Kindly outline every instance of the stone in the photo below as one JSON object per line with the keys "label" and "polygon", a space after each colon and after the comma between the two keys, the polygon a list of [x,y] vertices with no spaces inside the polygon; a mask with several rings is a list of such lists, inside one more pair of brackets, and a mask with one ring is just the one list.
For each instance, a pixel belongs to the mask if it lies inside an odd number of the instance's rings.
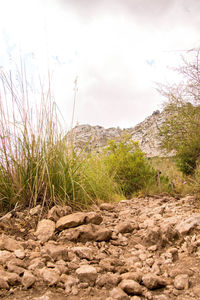
{"label": "stone", "polygon": [[122,281],[124,279],[128,279],[133,280],[137,282],[141,282],[142,278],[142,272],[138,271],[136,272],[128,272],[121,274]]}
{"label": "stone", "polygon": [[162,294],[163,295],[158,295],[154,296],[154,300],[168,300],[169,299],[166,295]]}
{"label": "stone", "polygon": [[57,205],[55,206],[54,206],[49,210],[47,218],[55,222],[56,222],[62,217],[72,213],[72,208],[69,206],[61,206]]}
{"label": "stone", "polygon": [[188,289],[189,287],[189,276],[186,274],[179,274],[181,275],[177,275],[174,280],[174,287],[178,290]]}
{"label": "stone", "polygon": [[2,270],[0,270],[0,278],[1,278],[7,282],[8,283],[10,284],[8,285],[14,286],[19,285],[21,282],[21,278],[18,276],[19,275],[15,273]]}
{"label": "stone", "polygon": [[18,241],[17,241],[13,238],[7,236],[3,234],[2,234],[0,238],[0,250],[5,250],[13,252],[16,250],[23,250],[21,251],[25,250],[23,248]]}
{"label": "stone", "polygon": [[32,287],[36,280],[36,277],[29,271],[25,271],[23,275],[21,280],[22,284],[23,285],[25,289],[27,289],[31,287]]}
{"label": "stone", "polygon": [[35,233],[36,236],[42,243],[46,242],[50,239],[51,239],[54,233],[55,229],[55,223],[52,221],[48,219],[42,219],[38,224],[37,229]]}
{"label": "stone", "polygon": [[130,222],[120,222],[117,226],[116,224],[115,231],[118,233],[129,233],[133,231],[134,229],[134,228]]}
{"label": "stone", "polygon": [[128,300],[130,299],[128,295],[120,288],[118,287],[113,288],[110,292],[110,295],[111,299],[122,300]]}
{"label": "stone", "polygon": [[78,279],[82,282],[86,282],[90,285],[94,285],[95,282],[97,278],[97,272],[96,268],[89,265],[84,265],[80,266],[76,271],[76,275],[77,273]]}
{"label": "stone", "polygon": [[100,208],[101,210],[112,211],[114,210],[114,205],[110,203],[102,203],[100,206]]}
{"label": "stone", "polygon": [[163,279],[163,278],[156,275],[152,273],[148,273],[146,274],[142,277],[142,281],[143,283],[148,289],[152,290],[166,286],[167,284],[166,280]]}
{"label": "stone", "polygon": [[142,286],[140,284],[133,280],[127,279],[123,279],[125,280],[122,280],[120,284],[120,288],[124,291],[129,295],[141,295],[143,292]]}
{"label": "stone", "polygon": [[91,249],[87,247],[76,247],[72,248],[72,251],[77,255],[78,255],[79,258],[83,259],[92,260],[94,257],[94,255]]}
{"label": "stone", "polygon": [[49,242],[44,246],[43,251],[51,257],[54,261],[61,260],[67,261],[68,259],[68,249],[63,245],[59,245],[52,243],[54,242]]}
{"label": "stone", "polygon": [[200,225],[200,214],[195,214],[195,215],[190,217],[186,219],[182,222],[178,224],[177,223],[176,229],[181,235],[186,234],[192,229],[195,228],[195,227]]}
{"label": "stone", "polygon": [[120,275],[118,274],[116,274],[108,272],[108,273],[101,275],[99,277],[96,282],[96,285],[100,287],[106,287],[107,289],[111,289],[109,288],[117,286],[120,281]]}
{"label": "stone", "polygon": [[8,284],[3,278],[0,278],[0,289],[9,289],[9,285]]}
{"label": "stone", "polygon": [[44,259],[40,257],[35,257],[37,258],[32,259],[29,264],[28,269],[29,270],[41,269],[44,268],[45,264],[45,260]]}
{"label": "stone", "polygon": [[65,229],[76,227],[85,223],[86,214],[82,212],[76,212],[78,213],[69,214],[71,215],[64,216],[59,219],[56,224],[56,229],[59,231],[61,231]]}
{"label": "stone", "polygon": [[109,229],[102,227],[98,225],[92,224],[85,224],[87,225],[82,225],[76,228],[72,228],[65,230],[60,233],[58,241],[66,242],[67,241],[79,241],[84,243],[88,241],[107,241],[111,238],[112,234],[112,231]]}
{"label": "stone", "polygon": [[18,249],[14,251],[15,256],[20,259],[23,259],[25,256],[25,251],[20,249]]}
{"label": "stone", "polygon": [[5,264],[12,259],[16,258],[14,257],[16,256],[12,253],[8,251],[4,250],[2,251],[0,251],[0,264],[3,265]]}
{"label": "stone", "polygon": [[44,281],[50,286],[52,286],[58,283],[60,279],[60,276],[58,272],[52,269],[48,268],[44,267],[46,268],[44,268],[40,270],[40,274],[42,275]]}
{"label": "stone", "polygon": [[31,216],[38,215],[40,213],[41,209],[41,205],[37,205],[37,206],[29,210],[31,211],[29,212]]}
{"label": "stone", "polygon": [[86,216],[85,220],[86,224],[91,223],[97,225],[101,224],[103,220],[102,216],[98,213],[94,212],[89,212],[85,214],[87,215]]}

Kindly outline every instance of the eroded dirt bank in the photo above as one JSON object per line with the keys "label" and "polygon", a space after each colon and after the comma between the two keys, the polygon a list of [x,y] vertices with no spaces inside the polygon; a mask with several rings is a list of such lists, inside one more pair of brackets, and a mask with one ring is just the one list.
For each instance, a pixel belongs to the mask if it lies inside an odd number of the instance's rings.
{"label": "eroded dirt bank", "polygon": [[82,300],[86,299],[111,300],[131,300],[147,299],[160,300],[175,299],[179,300],[200,299],[200,213],[199,204],[192,195],[178,199],[167,196],[161,197],[148,197],[141,199],[124,200],[119,203],[111,204],[103,204],[99,207],[94,206],[90,212],[72,212],[70,208],[53,207],[46,216],[41,217],[41,208],[37,207],[31,210],[8,215],[0,220],[0,299],[21,299],[48,300],[59,299]]}

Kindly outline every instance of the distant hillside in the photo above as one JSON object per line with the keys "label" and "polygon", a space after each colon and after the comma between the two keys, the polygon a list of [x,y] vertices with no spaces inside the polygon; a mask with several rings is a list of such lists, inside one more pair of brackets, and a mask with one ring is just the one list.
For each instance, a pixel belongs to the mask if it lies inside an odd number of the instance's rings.
{"label": "distant hillside", "polygon": [[121,136],[126,133],[129,133],[134,141],[139,141],[140,147],[146,154],[148,157],[159,156],[167,156],[160,150],[160,142],[158,138],[158,130],[164,120],[164,112],[155,111],[152,115],[148,117],[142,122],[131,128],[126,129],[114,128],[105,129],[104,127],[99,126],[83,125],[79,125],[72,129],[73,136],[74,146],[79,152],[84,146],[86,150],[95,149],[97,150],[105,146],[109,139],[120,139]]}

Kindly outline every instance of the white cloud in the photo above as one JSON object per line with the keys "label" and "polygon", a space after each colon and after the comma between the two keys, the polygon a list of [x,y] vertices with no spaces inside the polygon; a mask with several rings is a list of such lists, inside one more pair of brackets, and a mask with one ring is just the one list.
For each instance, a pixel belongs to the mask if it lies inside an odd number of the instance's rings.
{"label": "white cloud", "polygon": [[[57,102],[68,124],[70,124],[73,98],[73,82],[76,76],[79,75],[79,89],[76,112],[76,118],[81,123],[89,123],[110,126],[132,126],[157,109],[162,101],[160,97],[155,91],[155,81],[172,81],[177,79],[176,75],[171,72],[168,67],[177,65],[180,61],[181,50],[186,50],[199,45],[199,34],[198,1],[192,0],[183,2],[179,0],[169,1],[159,0],[111,0],[107,1],[87,0],[48,0],[20,0],[16,1],[2,0],[0,6],[2,17],[0,21],[0,44],[1,48],[0,63],[6,68],[10,67],[7,52],[10,51],[13,61],[18,62],[20,53],[26,59],[29,73],[47,73],[48,67],[53,75],[52,85]],[[5,35],[8,39],[6,42]]]}

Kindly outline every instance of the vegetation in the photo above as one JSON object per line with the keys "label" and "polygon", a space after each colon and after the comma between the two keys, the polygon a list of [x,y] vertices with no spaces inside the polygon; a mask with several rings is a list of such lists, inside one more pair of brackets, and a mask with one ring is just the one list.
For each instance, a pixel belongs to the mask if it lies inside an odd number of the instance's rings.
{"label": "vegetation", "polygon": [[156,176],[156,171],[149,163],[139,148],[138,144],[128,139],[118,142],[111,141],[105,151],[97,155],[93,153],[88,154],[82,153],[76,154],[73,148],[72,137],[67,140],[59,122],[57,108],[52,99],[50,83],[46,93],[42,89],[41,98],[39,105],[31,101],[26,84],[26,76],[22,76],[20,84],[16,87],[11,77],[1,73],[0,106],[0,210],[10,209],[18,203],[23,207],[32,207],[39,203],[46,207],[57,203],[70,205],[77,208],[104,201],[116,201],[125,197],[129,197],[133,194],[143,194],[152,192],[158,192],[169,189],[168,178],[161,177],[161,183],[158,187]]}
{"label": "vegetation", "polygon": [[123,193],[127,197],[129,197],[136,193],[140,191],[145,191],[146,187],[151,187],[157,185],[156,175],[157,173],[155,169],[149,164],[144,154],[140,149],[138,143],[133,141],[127,137],[126,137],[117,143],[113,141],[110,141],[107,148],[105,149],[106,157],[106,164],[110,175],[114,176],[115,180],[121,188]]}
{"label": "vegetation", "polygon": [[171,86],[161,86],[160,91],[167,99],[165,106],[166,119],[160,131],[160,135],[162,136],[162,147],[169,151],[174,150],[176,154],[176,161],[179,168],[184,174],[189,175],[194,174],[196,168],[200,157],[200,83],[200,72],[199,49],[188,53],[188,54],[192,55],[189,61],[183,58],[183,66],[176,70],[182,75],[182,80],[179,84]]}

